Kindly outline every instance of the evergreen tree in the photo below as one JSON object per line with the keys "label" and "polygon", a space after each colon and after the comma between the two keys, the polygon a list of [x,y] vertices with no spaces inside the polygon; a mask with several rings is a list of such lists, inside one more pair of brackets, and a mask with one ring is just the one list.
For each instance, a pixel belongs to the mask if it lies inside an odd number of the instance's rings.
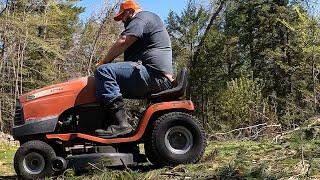
{"label": "evergreen tree", "polygon": [[[225,108],[227,98],[223,98],[229,82],[242,77],[263,85],[261,89],[263,97],[267,103],[264,109],[260,109],[258,113],[268,117],[270,122],[279,121],[289,127],[293,124],[300,124],[305,120],[317,113],[318,105],[317,101],[318,87],[318,53],[319,21],[312,18],[306,9],[308,1],[267,0],[227,1],[224,10],[211,28],[200,50],[196,65],[190,69],[191,73],[190,81],[192,85],[190,95],[198,108],[197,113],[202,120],[204,124],[209,124],[213,127],[219,128],[220,122],[226,122],[226,114],[230,114]],[[177,25],[187,24],[194,19],[187,8],[180,16],[169,14],[168,21],[168,27],[171,31],[177,29],[175,26],[182,27]],[[186,35],[178,37],[170,33],[175,42],[185,42]],[[243,106],[235,103],[229,110],[241,110]],[[191,47],[186,45],[174,47],[175,54],[179,54],[181,47]],[[194,39],[202,39],[203,34],[199,33]],[[189,50],[188,58],[192,57],[194,52]],[[249,121],[253,124],[261,121],[257,118],[256,121]],[[243,120],[252,115],[243,115]],[[244,126],[238,120],[238,126]],[[234,121],[231,115],[229,121]],[[175,24],[175,23],[179,19],[179,24]],[[204,24],[209,24],[207,20]]]}

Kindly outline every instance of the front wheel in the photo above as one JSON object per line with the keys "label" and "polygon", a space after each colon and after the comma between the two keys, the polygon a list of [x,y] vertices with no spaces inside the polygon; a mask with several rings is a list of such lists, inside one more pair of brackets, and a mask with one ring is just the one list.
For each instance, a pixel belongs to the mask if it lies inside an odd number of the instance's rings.
{"label": "front wheel", "polygon": [[30,141],[23,144],[20,147],[15,154],[14,161],[14,168],[18,176],[19,177],[23,179],[39,179],[52,176],[54,172],[51,166],[51,162],[56,156],[55,152],[52,148],[51,146],[44,142],[36,140],[32,141]]}
{"label": "front wheel", "polygon": [[150,132],[151,136],[150,137],[145,144],[145,152],[147,157],[152,164],[159,166],[172,166],[180,164],[189,164],[198,162],[202,156],[204,152],[206,145],[206,141],[204,129],[197,119],[186,113],[180,112],[171,112],[160,117],[153,123],[152,128]]}

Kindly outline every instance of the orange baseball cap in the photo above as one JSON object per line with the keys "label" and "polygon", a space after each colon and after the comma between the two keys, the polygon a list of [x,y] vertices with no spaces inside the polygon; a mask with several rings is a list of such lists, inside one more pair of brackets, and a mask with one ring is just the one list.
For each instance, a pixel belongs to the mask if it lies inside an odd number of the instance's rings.
{"label": "orange baseball cap", "polygon": [[136,10],[137,10],[141,9],[138,3],[137,3],[133,0],[128,0],[124,1],[123,3],[121,3],[119,12],[114,18],[115,21],[121,21],[124,15],[125,10],[131,9]]}

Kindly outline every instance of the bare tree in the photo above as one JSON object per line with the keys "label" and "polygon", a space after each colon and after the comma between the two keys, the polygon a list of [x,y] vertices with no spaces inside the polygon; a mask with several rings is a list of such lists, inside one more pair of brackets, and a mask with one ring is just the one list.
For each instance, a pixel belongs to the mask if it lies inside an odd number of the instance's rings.
{"label": "bare tree", "polygon": [[115,10],[119,5],[121,1],[122,0],[118,0],[113,7],[108,10],[105,17],[104,18],[99,28],[94,41],[93,43],[93,47],[92,51],[90,55],[89,65],[87,69],[87,74],[90,75],[91,73],[91,69],[93,58],[96,52],[97,44],[101,35],[103,29],[105,24],[106,24],[107,20],[111,17],[110,16]]}

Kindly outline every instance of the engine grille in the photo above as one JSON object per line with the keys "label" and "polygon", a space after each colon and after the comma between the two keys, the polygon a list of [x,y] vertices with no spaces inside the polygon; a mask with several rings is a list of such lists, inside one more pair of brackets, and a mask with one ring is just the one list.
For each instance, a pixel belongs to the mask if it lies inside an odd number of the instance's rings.
{"label": "engine grille", "polygon": [[20,104],[21,103],[17,103],[15,112],[14,123],[15,126],[24,124],[23,108],[22,107]]}

